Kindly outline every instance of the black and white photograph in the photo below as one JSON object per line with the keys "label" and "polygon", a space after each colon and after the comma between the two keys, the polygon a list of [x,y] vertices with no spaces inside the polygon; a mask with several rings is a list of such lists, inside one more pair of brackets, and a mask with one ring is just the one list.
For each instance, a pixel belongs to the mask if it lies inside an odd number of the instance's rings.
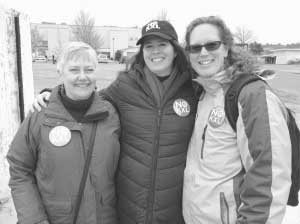
{"label": "black and white photograph", "polygon": [[0,224],[300,224],[300,27],[299,0],[259,1],[218,0],[202,1],[117,0],[113,1],[77,0],[70,1],[0,0],[0,211]]}

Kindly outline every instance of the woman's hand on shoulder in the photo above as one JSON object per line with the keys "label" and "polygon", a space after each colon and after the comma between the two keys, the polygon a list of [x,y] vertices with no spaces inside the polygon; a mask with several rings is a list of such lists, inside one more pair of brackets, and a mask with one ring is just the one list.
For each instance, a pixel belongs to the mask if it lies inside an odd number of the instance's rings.
{"label": "woman's hand on shoulder", "polygon": [[48,220],[44,220],[38,223],[36,224],[50,224]]}
{"label": "woman's hand on shoulder", "polygon": [[49,100],[51,93],[52,92],[45,92],[41,93],[35,97],[34,101],[33,102],[33,103],[29,109],[32,112],[36,111],[34,110],[41,111],[42,106],[43,107],[47,107],[47,104]]}

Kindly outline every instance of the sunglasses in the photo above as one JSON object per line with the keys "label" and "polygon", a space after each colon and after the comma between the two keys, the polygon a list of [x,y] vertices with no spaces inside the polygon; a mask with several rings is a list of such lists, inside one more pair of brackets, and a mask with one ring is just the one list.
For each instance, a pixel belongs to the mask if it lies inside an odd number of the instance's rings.
{"label": "sunglasses", "polygon": [[199,53],[201,52],[203,47],[208,51],[213,51],[219,49],[220,45],[221,47],[222,41],[213,41],[202,45],[200,44],[191,45],[186,47],[186,50],[190,53]]}

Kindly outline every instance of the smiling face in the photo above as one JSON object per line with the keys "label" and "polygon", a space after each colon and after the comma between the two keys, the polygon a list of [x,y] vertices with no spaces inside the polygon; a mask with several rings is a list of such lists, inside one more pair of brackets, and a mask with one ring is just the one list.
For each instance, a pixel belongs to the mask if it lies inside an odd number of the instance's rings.
{"label": "smiling face", "polygon": [[167,76],[171,73],[173,66],[173,61],[176,55],[174,48],[170,42],[161,38],[153,36],[149,37],[144,41],[143,46],[143,55],[145,63],[149,69],[151,71],[157,75],[160,76]]}
{"label": "smiling face", "polygon": [[95,89],[96,85],[96,73],[95,75],[96,68],[95,64],[87,52],[78,52],[78,55],[71,58],[71,59],[67,60],[63,67],[63,69],[61,73],[61,77],[65,88],[66,94],[68,97],[74,100],[81,100],[88,99],[91,95]]}
{"label": "smiling face", "polygon": [[[200,52],[189,52],[189,56],[191,64],[194,69],[200,76],[205,77],[210,77],[219,72],[224,68],[224,58],[228,56],[228,51],[225,45],[222,43],[218,49],[212,50],[208,50],[203,46]],[[190,37],[190,41],[189,45],[192,46],[199,45],[203,45],[217,41],[222,41],[218,30],[216,26],[209,24],[201,24],[196,26],[191,33]]]}

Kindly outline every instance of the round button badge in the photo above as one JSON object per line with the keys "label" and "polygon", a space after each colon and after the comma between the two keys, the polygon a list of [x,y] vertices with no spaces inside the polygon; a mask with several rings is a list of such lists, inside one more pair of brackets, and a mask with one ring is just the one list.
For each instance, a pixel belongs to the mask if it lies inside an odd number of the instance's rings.
{"label": "round button badge", "polygon": [[190,112],[190,106],[188,102],[186,100],[182,99],[176,99],[173,104],[173,109],[178,116],[183,117],[188,116]]}
{"label": "round button badge", "polygon": [[215,107],[211,110],[208,121],[211,126],[215,128],[219,127],[224,123],[225,119],[225,112],[223,108],[221,107]]}
{"label": "round button badge", "polygon": [[68,144],[71,139],[71,133],[69,129],[67,127],[63,126],[56,126],[50,131],[49,135],[49,139],[51,143],[55,146],[60,147],[65,145]]}

